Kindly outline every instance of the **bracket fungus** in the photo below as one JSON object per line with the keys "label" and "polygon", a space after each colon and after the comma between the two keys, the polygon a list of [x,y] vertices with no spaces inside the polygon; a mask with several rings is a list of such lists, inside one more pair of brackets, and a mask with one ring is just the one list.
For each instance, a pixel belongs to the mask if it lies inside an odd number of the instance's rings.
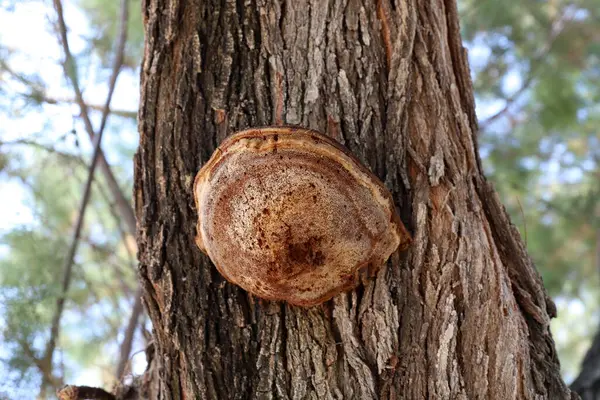
{"label": "bracket fungus", "polygon": [[412,240],[396,212],[391,195],[381,182],[344,147],[330,138],[312,130],[288,127],[271,127],[242,131],[227,138],[197,174],[193,187],[198,215],[196,243],[211,259],[219,271],[227,280],[264,299],[283,300],[295,305],[310,306],[324,302],[341,292],[355,288],[361,280],[361,275],[375,272],[396,249],[404,250]]}

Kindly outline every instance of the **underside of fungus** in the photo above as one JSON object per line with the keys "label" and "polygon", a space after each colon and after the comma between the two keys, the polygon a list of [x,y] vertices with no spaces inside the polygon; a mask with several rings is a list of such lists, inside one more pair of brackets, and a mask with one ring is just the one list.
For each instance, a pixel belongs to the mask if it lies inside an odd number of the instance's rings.
{"label": "underside of fungus", "polygon": [[326,136],[311,130],[288,127],[273,127],[242,131],[226,139],[196,176],[194,192],[198,216],[196,243],[211,259],[219,271],[227,280],[264,299],[283,300],[296,305],[310,306],[324,302],[339,293],[357,287],[361,274],[376,272],[396,249],[404,250],[410,243],[410,236],[397,215],[391,195],[381,182],[345,148]]}

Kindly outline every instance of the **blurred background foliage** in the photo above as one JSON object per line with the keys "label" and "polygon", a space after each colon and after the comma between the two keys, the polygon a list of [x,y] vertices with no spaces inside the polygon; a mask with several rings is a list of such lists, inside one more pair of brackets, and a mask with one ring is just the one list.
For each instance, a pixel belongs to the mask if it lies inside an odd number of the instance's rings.
{"label": "blurred background foliage", "polygon": [[[143,313],[136,312],[135,240],[118,205],[116,189],[129,199],[132,188],[132,157],[137,145],[136,117],[139,69],[143,46],[143,36],[140,0],[124,0],[128,5],[125,51],[103,141],[104,153],[119,186],[115,189],[106,173],[97,172],[69,284],[64,288],[65,258],[70,246],[92,154],[89,128],[82,122],[84,112],[76,97],[73,80],[64,71],[65,54],[58,35],[57,12],[52,3],[38,0],[0,2],[0,190],[3,198],[0,214],[0,372],[0,398],[48,398],[65,382],[110,387],[119,377],[144,371],[144,350],[150,326]],[[469,52],[480,122],[479,145],[486,172],[495,185],[520,232],[558,307],[558,317],[552,325],[565,379],[570,382],[577,376],[582,358],[596,332],[599,320],[600,266],[600,0],[508,0],[459,0],[463,38]],[[95,130],[100,123],[122,22],[119,0],[63,0],[63,5],[77,84],[81,86],[86,109]],[[59,299],[65,299],[64,311],[57,313]]]}

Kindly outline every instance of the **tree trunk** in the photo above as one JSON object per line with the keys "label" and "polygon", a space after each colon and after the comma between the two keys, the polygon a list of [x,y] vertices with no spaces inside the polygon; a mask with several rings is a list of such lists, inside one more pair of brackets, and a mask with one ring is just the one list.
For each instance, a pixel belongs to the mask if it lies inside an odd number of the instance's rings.
{"label": "tree trunk", "polygon": [[582,400],[600,400],[600,328],[595,335],[591,345],[582,361],[581,370],[578,376],[571,385],[571,389],[580,395]]}
{"label": "tree trunk", "polygon": [[[364,399],[387,398],[424,399],[569,399],[572,395],[561,379],[549,322],[556,312],[517,232],[483,173],[477,151],[477,125],[466,53],[461,44],[455,0],[406,1],[276,0],[146,0],[143,5],[146,43],[141,80],[140,147],[135,160],[135,197],[143,300],[154,326],[154,354],[148,374],[150,399],[242,399],[259,398]],[[226,282],[194,244],[196,217],[192,188],[195,175],[224,137],[244,128],[294,123],[324,132],[345,145],[386,184],[415,242],[407,252],[394,254],[373,280],[322,305],[307,309],[261,300]]]}
{"label": "tree trunk", "polygon": [[[599,326],[591,345],[583,359],[580,372],[577,378],[571,384],[571,389],[579,394],[582,400],[600,400],[600,328]],[[600,271],[600,228],[596,233],[596,266],[598,271]],[[600,171],[598,172],[600,176]]]}

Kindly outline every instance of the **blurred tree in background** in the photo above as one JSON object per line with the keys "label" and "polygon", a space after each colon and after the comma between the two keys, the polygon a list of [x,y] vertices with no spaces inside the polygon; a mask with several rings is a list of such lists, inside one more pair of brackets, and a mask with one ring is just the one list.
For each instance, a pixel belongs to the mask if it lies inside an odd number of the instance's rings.
{"label": "blurred tree in background", "polygon": [[[136,124],[139,66],[143,42],[139,1],[116,1],[81,0],[61,3],[35,1],[2,3],[0,18],[0,162],[2,195],[0,261],[0,331],[2,336],[0,376],[8,377],[0,382],[0,394],[12,398],[48,398],[67,381],[112,384],[134,367],[130,360],[134,352],[144,349],[148,328],[137,293],[135,225],[131,203],[132,170],[131,159],[137,144]],[[108,151],[99,154],[90,197],[84,202],[83,190],[91,176],[92,142],[105,132],[102,147]],[[75,236],[75,228],[82,221],[82,230]]]}
{"label": "blurred tree in background", "polygon": [[[0,192],[2,196],[0,218],[0,376],[8,377],[0,384],[0,398],[48,398],[66,382],[109,387],[122,377],[143,371],[148,327],[137,293],[134,229],[131,207],[132,156],[137,144],[136,116],[139,68],[143,45],[140,0],[72,0],[30,1],[0,1]],[[582,358],[597,331],[600,278],[600,0],[562,1],[528,1],[460,0],[463,36],[468,46],[480,120],[479,148],[489,177],[496,185],[560,311],[552,326],[567,383],[577,376]],[[104,133],[88,203],[83,201],[94,153],[94,141]],[[74,234],[83,214],[81,234]]]}
{"label": "blurred tree in background", "polygon": [[519,227],[528,249],[544,279],[545,286],[557,304],[559,317],[552,323],[565,381],[572,381],[578,373],[580,361],[598,327],[598,299],[600,284],[600,2],[596,0],[570,1],[521,1],[509,3],[502,2],[461,0],[463,37],[470,45],[470,58],[480,122],[480,150],[488,177],[495,185],[512,217],[513,223]]}

